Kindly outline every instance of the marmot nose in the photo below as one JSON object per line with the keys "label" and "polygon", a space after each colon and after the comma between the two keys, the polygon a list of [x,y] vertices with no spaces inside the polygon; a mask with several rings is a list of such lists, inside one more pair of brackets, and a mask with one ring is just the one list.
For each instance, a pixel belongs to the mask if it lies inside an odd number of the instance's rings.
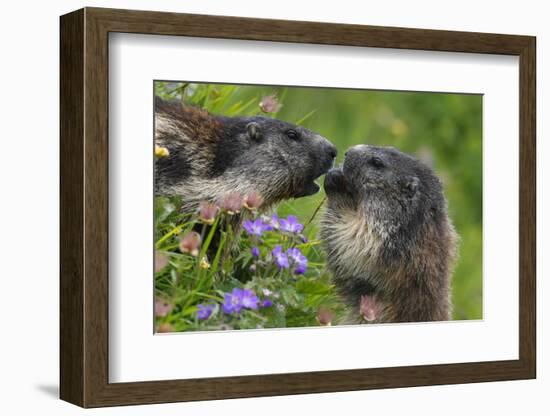
{"label": "marmot nose", "polygon": [[330,144],[328,147],[328,153],[331,159],[335,159],[337,155],[337,149],[334,145]]}

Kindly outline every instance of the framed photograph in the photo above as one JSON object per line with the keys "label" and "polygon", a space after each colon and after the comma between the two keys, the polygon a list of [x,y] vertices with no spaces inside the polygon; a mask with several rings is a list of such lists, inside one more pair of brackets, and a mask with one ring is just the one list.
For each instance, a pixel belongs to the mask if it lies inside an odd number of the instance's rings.
{"label": "framed photograph", "polygon": [[91,8],[61,16],[61,266],[60,343],[61,399],[85,407],[92,407],[523,379],[536,377],[535,288],[535,48],[535,37]]}

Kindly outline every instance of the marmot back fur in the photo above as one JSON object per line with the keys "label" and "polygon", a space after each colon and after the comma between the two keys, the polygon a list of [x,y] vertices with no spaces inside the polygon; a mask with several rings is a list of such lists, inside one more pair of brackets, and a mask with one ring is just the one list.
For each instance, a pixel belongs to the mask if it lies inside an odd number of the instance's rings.
{"label": "marmot back fur", "polygon": [[325,248],[328,266],[333,275],[333,281],[350,308],[348,323],[377,322],[416,322],[449,320],[451,311],[450,296],[450,282],[456,255],[456,233],[447,213],[447,205],[440,181],[429,167],[410,156],[392,148],[358,145],[347,151],[343,168],[333,169],[326,175],[324,186],[328,197],[326,211],[321,222],[321,237]]}

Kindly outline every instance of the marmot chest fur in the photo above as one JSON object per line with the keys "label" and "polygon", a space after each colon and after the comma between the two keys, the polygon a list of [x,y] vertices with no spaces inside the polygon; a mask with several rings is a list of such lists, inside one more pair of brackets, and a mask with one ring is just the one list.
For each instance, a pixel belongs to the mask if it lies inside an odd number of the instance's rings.
{"label": "marmot chest fur", "polygon": [[376,322],[414,322],[448,320],[451,312],[450,297],[450,281],[456,254],[456,233],[447,213],[447,206],[440,181],[430,168],[412,157],[393,148],[358,145],[347,151],[343,167],[328,171],[324,184],[328,199],[325,213],[321,222],[321,236],[326,253],[328,267],[332,273],[335,284],[349,306],[349,323]]}

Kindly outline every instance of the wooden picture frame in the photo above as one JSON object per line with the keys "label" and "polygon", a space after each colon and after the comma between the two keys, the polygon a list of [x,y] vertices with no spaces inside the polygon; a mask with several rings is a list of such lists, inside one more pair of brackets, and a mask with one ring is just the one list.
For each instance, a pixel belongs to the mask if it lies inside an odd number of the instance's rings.
{"label": "wooden picture frame", "polygon": [[[61,158],[60,335],[60,395],[62,399],[83,407],[91,407],[342,391],[536,378],[535,273],[536,232],[535,121],[535,37],[523,36],[319,23],[92,8],[86,8],[62,16],[60,21],[61,39],[60,47],[61,83],[60,102]],[[286,42],[508,55],[518,56],[520,69],[520,180],[519,359],[515,360],[298,373],[126,383],[109,383],[108,371],[108,37],[109,32]]]}

